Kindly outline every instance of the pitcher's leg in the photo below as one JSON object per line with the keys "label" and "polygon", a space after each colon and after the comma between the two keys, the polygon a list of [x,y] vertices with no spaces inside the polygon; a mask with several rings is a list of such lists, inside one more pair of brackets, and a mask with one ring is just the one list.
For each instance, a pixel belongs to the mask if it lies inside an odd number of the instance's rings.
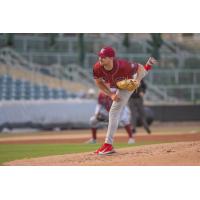
{"label": "pitcher's leg", "polygon": [[118,127],[119,120],[120,114],[123,108],[127,103],[129,98],[132,93],[133,92],[131,92],[124,90],[118,90],[117,93],[119,94],[120,100],[119,102],[114,101],[111,107],[109,114],[109,121],[108,128],[106,136],[105,143],[113,144],[113,138],[114,134],[116,131]]}

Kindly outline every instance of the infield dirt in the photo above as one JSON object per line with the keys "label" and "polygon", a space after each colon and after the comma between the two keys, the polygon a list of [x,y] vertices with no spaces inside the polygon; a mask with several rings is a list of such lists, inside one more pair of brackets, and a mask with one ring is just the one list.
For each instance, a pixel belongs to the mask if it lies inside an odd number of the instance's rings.
{"label": "infield dirt", "polygon": [[[100,156],[96,155],[92,152],[60,155],[43,157],[37,158],[12,161],[4,164],[13,166],[18,165],[33,166],[31,165],[42,166],[113,166],[196,166],[200,166],[200,132],[198,123],[166,123],[153,126],[153,135],[146,135],[141,128],[139,129],[140,133],[136,136],[136,141],[143,141],[166,142],[162,144],[149,145],[134,147],[135,146],[121,149],[116,149],[116,153],[109,156]],[[84,142],[90,135],[88,130],[84,130],[81,134],[80,131],[74,131],[58,133],[45,133],[37,135],[33,134],[27,135],[14,135],[10,137],[5,136],[0,138],[0,144],[4,144],[9,143],[9,144],[46,143],[75,143]],[[127,137],[123,130],[119,128],[115,141],[127,141]],[[99,141],[102,142],[105,134],[103,129],[99,134]]]}

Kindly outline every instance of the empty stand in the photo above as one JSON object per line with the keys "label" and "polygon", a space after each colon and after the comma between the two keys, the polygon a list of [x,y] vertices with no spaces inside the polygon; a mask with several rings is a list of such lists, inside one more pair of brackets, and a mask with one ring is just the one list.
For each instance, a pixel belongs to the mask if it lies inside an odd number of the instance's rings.
{"label": "empty stand", "polygon": [[79,97],[77,93],[68,92],[63,88],[57,89],[59,88],[50,88],[46,85],[44,85],[34,84],[29,81],[20,79],[14,79],[10,76],[6,75],[1,75],[0,78],[0,100],[28,100],[47,99],[59,99],[74,98]]}

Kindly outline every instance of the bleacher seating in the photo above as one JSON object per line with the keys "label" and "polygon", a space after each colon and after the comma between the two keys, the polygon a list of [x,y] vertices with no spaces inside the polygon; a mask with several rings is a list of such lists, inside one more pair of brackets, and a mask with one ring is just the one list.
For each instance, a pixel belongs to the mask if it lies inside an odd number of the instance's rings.
{"label": "bleacher seating", "polygon": [[67,92],[65,89],[61,88],[62,89],[54,88],[50,88],[46,85],[33,84],[30,81],[18,79],[14,80],[11,76],[7,75],[1,75],[0,78],[0,100],[27,100],[36,99],[34,100],[41,99],[59,99],[74,98],[78,97],[78,94],[70,92]]}
{"label": "bleacher seating", "polygon": [[[84,34],[85,59],[84,63],[80,65],[79,58],[78,34],[74,34],[62,37],[58,36],[54,45],[50,47],[50,38],[48,34],[15,34],[14,39],[13,51],[5,49],[1,51],[0,59],[0,63],[6,66],[3,73],[0,65],[0,74],[9,74],[15,79],[22,79],[26,78],[31,84],[36,84],[45,85],[49,88],[53,88],[57,89],[62,88],[68,91],[85,92],[90,88],[95,86],[92,76],[92,67],[98,58],[95,53],[105,44],[113,46],[117,51],[117,57],[135,61],[144,64],[150,55],[148,50],[149,46],[146,40],[151,38],[149,34],[143,35],[138,33],[135,37],[131,37],[135,34],[130,34],[130,45],[127,49],[123,44],[124,34]],[[190,49],[184,48],[178,44],[176,40],[170,39],[171,36],[166,36],[165,41],[160,50],[160,61],[158,66],[154,66],[154,70],[147,76],[146,80],[150,86],[151,92],[147,94],[149,101],[156,102],[160,101],[169,102],[170,97],[176,98],[176,101],[180,100],[184,100],[192,102],[199,102],[199,92],[200,70],[199,71],[200,58],[199,54],[190,52]],[[58,98],[58,96],[65,96],[65,93],[54,91],[49,92],[48,89],[40,89],[36,88],[37,94],[33,95],[36,100],[40,96],[43,98]],[[25,84],[25,93],[23,97],[28,99],[33,94],[31,86]],[[0,34],[0,47],[5,47],[5,35]],[[7,89],[6,98],[10,98],[9,94],[13,92],[12,87]],[[22,91],[20,83],[15,83],[19,85],[15,88],[20,95]],[[194,44],[197,40],[192,40],[190,44]],[[3,59],[7,56],[7,62]],[[15,98],[20,98],[19,95]]]}
{"label": "bleacher seating", "polygon": [[[56,77],[50,76],[45,73],[43,73],[40,71],[35,71],[28,69],[24,67],[18,66],[11,66],[7,64],[1,64],[0,62],[0,76],[6,74],[11,76],[14,80],[18,80],[19,81],[15,84],[18,84],[19,86],[20,82],[19,80],[26,80],[33,84],[37,83],[37,84],[41,85],[45,85],[49,88],[58,88],[56,89],[62,88],[66,90],[67,91],[77,92],[82,91],[87,91],[89,86],[85,85],[78,81],[81,78],[77,77],[76,78],[76,82],[71,75],[72,75],[72,72],[67,71],[61,74],[64,77],[68,79],[60,79]],[[73,70],[76,70],[75,66],[74,68],[73,66]]]}

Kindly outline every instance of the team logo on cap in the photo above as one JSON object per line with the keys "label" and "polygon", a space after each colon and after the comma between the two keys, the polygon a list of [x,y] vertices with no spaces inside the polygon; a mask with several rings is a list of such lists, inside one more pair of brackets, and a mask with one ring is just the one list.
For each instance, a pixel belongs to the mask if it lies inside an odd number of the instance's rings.
{"label": "team logo on cap", "polygon": [[101,49],[100,53],[102,53],[103,54],[105,50],[104,48],[102,49]]}

